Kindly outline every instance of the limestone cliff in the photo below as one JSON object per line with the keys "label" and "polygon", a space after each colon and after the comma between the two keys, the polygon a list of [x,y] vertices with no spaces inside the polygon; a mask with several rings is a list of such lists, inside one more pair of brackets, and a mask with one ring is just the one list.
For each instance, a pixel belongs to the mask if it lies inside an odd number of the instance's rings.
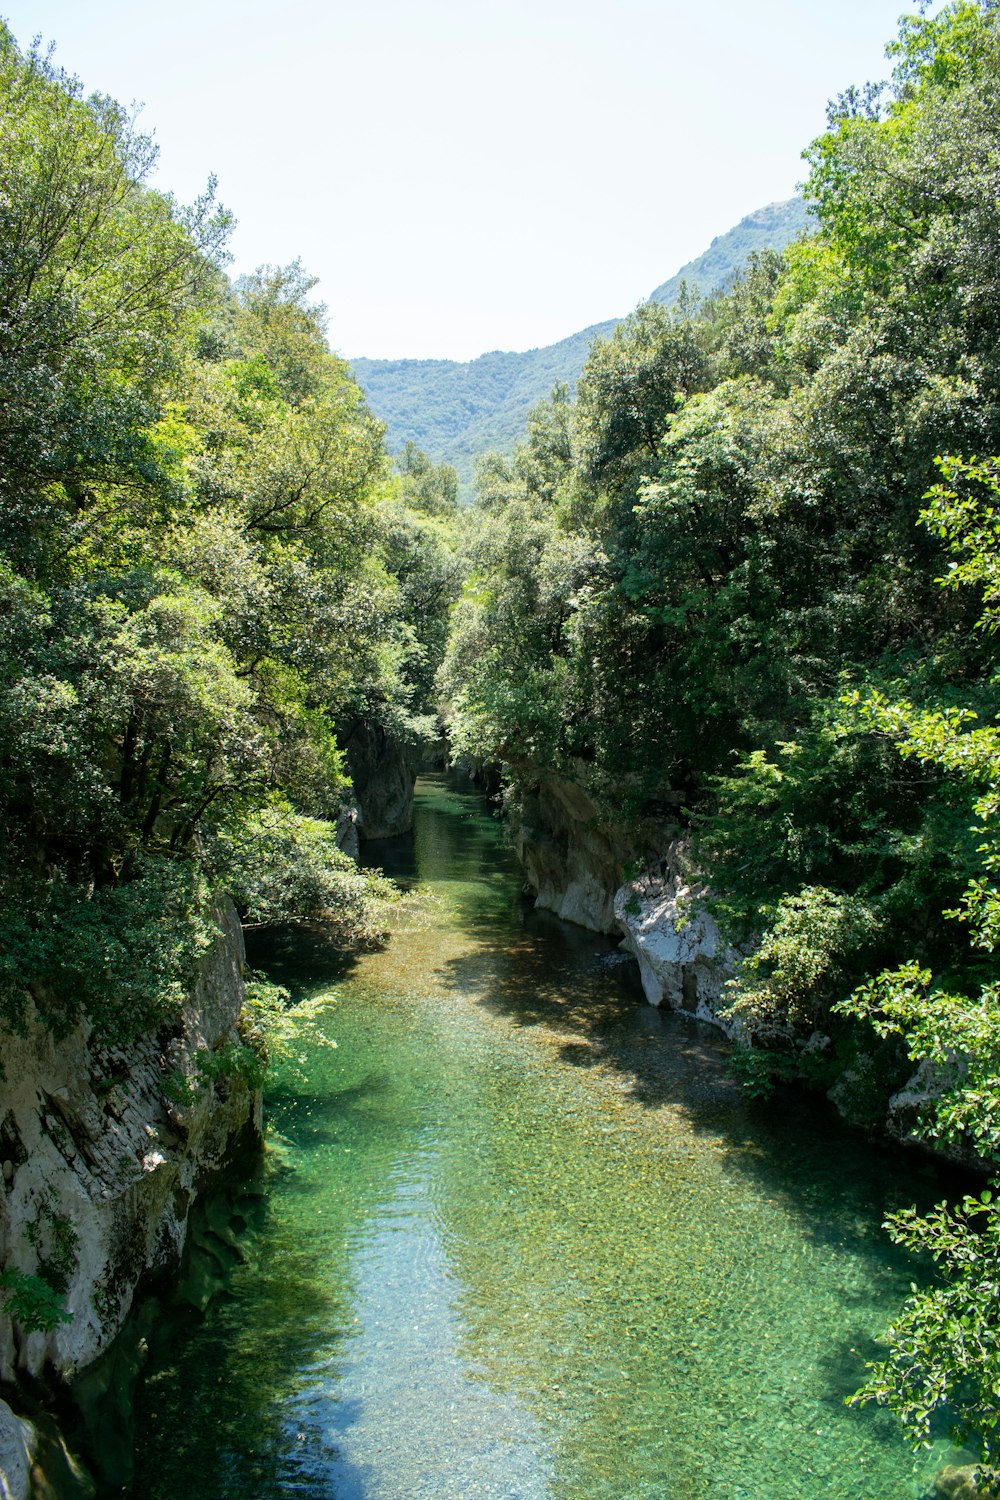
{"label": "limestone cliff", "polygon": [[[541,777],[522,797],[514,832],[517,852],[539,907],[592,930],[622,935],[622,947],[636,958],[648,1003],[683,1010],[732,1034],[735,1027],[719,1014],[725,1007],[725,983],[734,975],[737,956],[724,940],[705,903],[705,889],[690,883],[682,841],[676,837],[676,824],[649,822],[628,838],[605,821],[583,783],[549,775]],[[636,860],[638,845],[645,863],[641,875],[624,881],[624,870]]]}
{"label": "limestone cliff", "polygon": [[[672,842],[655,865],[619,888],[613,902],[623,948],[636,958],[647,1002],[655,1006],[664,1004],[721,1029],[728,1037],[739,1040],[742,1030],[741,1021],[726,1016],[727,982],[735,976],[741,954],[726,942],[706,904],[706,889],[686,881],[683,846]],[[962,1059],[956,1058],[948,1070],[925,1060],[899,1090],[890,1092],[878,1075],[877,1050],[860,1051],[835,1075],[826,1095],[844,1120],[973,1172],[993,1170],[968,1143],[929,1143],[921,1128],[931,1107],[961,1074]],[[789,1028],[785,1039],[790,1053],[826,1055],[837,1069],[831,1038],[821,1030],[799,1035]]]}
{"label": "limestone cliff", "polygon": [[36,1443],[36,1434],[32,1424],[17,1416],[5,1402],[0,1401],[0,1500],[28,1500],[30,1493],[30,1475]]}
{"label": "limestone cliff", "polygon": [[582,784],[553,776],[542,778],[523,795],[515,835],[517,854],[534,893],[536,906],[594,931],[613,933],[617,931],[613,896],[621,881],[623,861],[628,851],[623,841],[601,823],[595,804]]}
{"label": "limestone cliff", "polygon": [[244,993],[242,934],[236,911],[228,901],[216,906],[218,936],[202,963],[197,985],[174,1025],[124,1047],[101,1046],[85,1022],[58,1039],[31,1013],[22,1033],[0,1032],[3,1077],[0,1081],[0,1264],[7,1269],[44,1277],[62,1290],[70,1321],[49,1332],[27,1331],[0,1310],[0,1379],[14,1383],[22,1372],[65,1380],[95,1359],[120,1330],[142,1279],[176,1265],[184,1242],[189,1209],[202,1181],[222,1162],[240,1135],[261,1132],[260,1099],[239,1077],[209,1077],[198,1061],[234,1037]]}
{"label": "limestone cliff", "polygon": [[[684,843],[666,820],[634,831],[631,841],[605,823],[583,782],[548,775],[539,777],[522,795],[513,826],[517,852],[538,907],[595,931],[622,935],[621,947],[636,959],[647,1003],[682,1011],[738,1040],[742,1029],[740,1021],[726,1016],[728,981],[736,975],[740,954],[727,943],[707,905],[707,889],[693,879]],[[920,1129],[922,1119],[952,1078],[924,1063],[900,1090],[876,1076],[876,1052],[863,1052],[843,1064],[835,1057],[831,1038],[818,1030],[802,1036],[789,1029],[784,1039],[789,1053],[826,1055],[833,1079],[827,1095],[845,1120],[973,1170],[985,1167],[970,1145],[930,1148]],[[639,876],[623,881],[623,872],[638,856],[645,864]]]}
{"label": "limestone cliff", "polygon": [[733,1035],[738,1027],[720,1014],[726,1003],[725,984],[735,974],[737,955],[726,943],[706,905],[704,889],[685,882],[681,846],[670,844],[653,869],[622,885],[614,895],[614,912],[624,948],[636,957],[647,1001],[656,1007],[663,1003],[675,1009],[685,1011]]}
{"label": "limestone cliff", "polygon": [[341,730],[341,740],[344,746],[359,810],[358,831],[362,841],[379,840],[407,832],[413,824],[413,793],[415,781],[422,759],[422,750],[401,741],[376,721],[358,720]]}

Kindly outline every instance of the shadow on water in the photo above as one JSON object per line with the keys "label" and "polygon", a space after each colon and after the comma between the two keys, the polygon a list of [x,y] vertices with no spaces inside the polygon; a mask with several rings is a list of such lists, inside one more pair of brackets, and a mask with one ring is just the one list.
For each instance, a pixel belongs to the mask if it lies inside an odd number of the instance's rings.
{"label": "shadow on water", "polygon": [[[329,1243],[302,1233],[290,1234],[288,1224],[273,1206],[310,1190],[272,1153],[249,1173],[245,1163],[194,1206],[180,1279],[171,1293],[147,1300],[121,1343],[127,1350],[140,1349],[145,1372],[135,1400],[134,1427],[143,1434],[132,1461],[132,1422],[114,1438],[108,1428],[108,1374],[99,1370],[89,1399],[104,1427],[91,1435],[91,1452],[97,1451],[106,1495],[127,1493],[148,1500],[178,1500],[182,1494],[219,1500],[282,1500],[363,1500],[366,1480],[329,1435],[310,1422],[311,1394],[317,1382],[317,1350],[323,1350],[322,1371],[335,1368],[338,1346],[350,1337],[354,1311],[344,1266],[329,1263]],[[355,1418],[350,1400],[337,1403],[332,1430],[343,1435]],[[253,1286],[252,1320],[247,1320],[247,1288]],[[274,1187],[282,1179],[280,1201]]]}
{"label": "shadow on water", "polygon": [[[150,1292],[139,1303],[110,1350],[75,1381],[73,1388],[77,1428],[70,1435],[87,1458],[102,1497],[133,1495],[148,1500],[178,1500],[181,1494],[213,1496],[213,1500],[279,1500],[292,1494],[315,1500],[331,1500],[328,1461],[322,1475],[310,1479],[307,1463],[289,1433],[287,1415],[275,1398],[333,1329],[350,1321],[343,1299],[332,1290],[308,1245],[285,1245],[277,1256],[274,1243],[281,1238],[270,1207],[275,1181],[285,1170],[280,1163],[255,1156],[236,1159],[192,1209],[180,1273],[173,1285]],[[267,1295],[256,1302],[253,1329],[246,1327],[234,1286],[250,1277],[267,1286]],[[362,1497],[363,1480],[342,1463],[344,1497]]]}
{"label": "shadow on water", "polygon": [[312,1092],[290,1083],[279,1083],[270,1089],[268,1095],[269,1115],[273,1126],[285,1141],[313,1150],[323,1145],[334,1145],[350,1134],[357,1120],[368,1122],[380,1115],[389,1122],[397,1117],[392,1080],[388,1073],[371,1071],[360,1081],[344,1088]]}
{"label": "shadow on water", "polygon": [[340,948],[322,928],[305,924],[297,926],[284,926],[249,928],[244,932],[247,960],[251,970],[263,972],[276,983],[284,985],[296,1000],[306,991],[322,986],[334,986],[347,980],[356,970],[363,954]]}
{"label": "shadow on water", "polygon": [[[523,1027],[540,1026],[559,1033],[558,1056],[565,1064],[605,1076],[629,1101],[652,1113],[667,1109],[684,1120],[687,1130],[724,1151],[725,1170],[752,1178],[766,1198],[781,1197],[812,1241],[867,1242],[876,1260],[884,1258],[883,1231],[871,1219],[873,1202],[885,1213],[915,1201],[925,1208],[954,1188],[955,1173],[892,1144],[871,1140],[845,1125],[825,1097],[780,1086],[766,1103],[748,1098],[729,1069],[727,1041],[703,1022],[645,1005],[636,977],[593,964],[575,977],[551,971],[531,917],[522,940],[514,949],[513,973],[506,968],[511,951],[500,947],[445,966],[444,982],[461,991],[470,984],[481,993],[480,1004]],[[839,1205],[834,1228],[827,1213],[831,1201]],[[565,945],[571,953],[585,946],[571,940]]]}
{"label": "shadow on water", "polygon": [[[507,903],[496,904],[481,889],[468,894],[462,906],[462,925],[474,940],[471,951],[441,959],[435,972],[441,986],[458,997],[473,997],[479,1006],[519,1028],[541,1028],[557,1037],[557,1055],[564,1064],[602,1076],[630,1102],[651,1113],[667,1110],[684,1120],[687,1130],[724,1151],[726,1171],[751,1178],[766,1198],[780,1198],[811,1240],[867,1248],[874,1263],[885,1260],[885,1241],[879,1218],[914,1201],[924,1208],[955,1187],[956,1172],[890,1143],[874,1141],[845,1125],[825,1097],[781,1086],[767,1103],[748,1098],[728,1068],[728,1042],[712,1027],[679,1013],[646,1005],[635,964],[621,953],[615,939],[592,933],[532,908],[528,899],[509,900],[513,862],[508,850],[496,849],[497,833],[481,826],[464,829],[459,845],[471,860],[493,841],[499,877],[507,884]],[[826,1212],[832,1200],[839,1206],[833,1223]]]}

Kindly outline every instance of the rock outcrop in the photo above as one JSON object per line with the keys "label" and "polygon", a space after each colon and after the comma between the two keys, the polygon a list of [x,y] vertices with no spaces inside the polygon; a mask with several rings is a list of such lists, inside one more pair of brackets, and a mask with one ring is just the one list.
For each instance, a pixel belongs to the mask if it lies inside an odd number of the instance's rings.
{"label": "rock outcrop", "polygon": [[622,936],[622,947],[636,958],[648,1003],[683,1010],[732,1034],[735,1027],[719,1016],[725,1004],[724,985],[734,975],[737,955],[726,945],[704,901],[704,891],[684,882],[681,844],[668,840],[668,825],[649,825],[641,835],[646,847],[665,850],[649,860],[642,876],[622,883],[623,869],[634,849],[600,819],[596,806],[583,784],[548,775],[523,797],[515,835],[517,853],[535,895],[535,906],[592,930]]}
{"label": "rock outcrop", "polygon": [[1000,1495],[1000,1475],[997,1471],[976,1465],[948,1466],[942,1469],[936,1477],[933,1494],[943,1500],[997,1500]]}
{"label": "rock outcrop", "polygon": [[581,782],[546,775],[522,796],[519,820],[515,825],[516,850],[538,907],[591,930],[622,936],[622,948],[636,958],[648,1003],[683,1010],[732,1034],[734,1027],[719,1016],[725,1004],[724,985],[734,974],[737,955],[726,945],[704,901],[704,891],[684,882],[682,848],[677,840],[670,841],[668,825],[649,825],[641,836],[647,848],[664,850],[649,860],[642,875],[623,883],[623,870],[634,849],[600,818],[596,805]]}
{"label": "rock outcrop", "polygon": [[413,822],[413,789],[423,759],[420,748],[402,742],[381,725],[369,720],[359,720],[341,732],[355,795],[360,811],[357,822],[361,840],[366,842],[395,836],[409,831]]}
{"label": "rock outcrop", "polygon": [[335,825],[335,840],[337,847],[351,859],[358,861],[360,857],[360,834],[361,810],[357,802],[353,800],[340,808]]}
{"label": "rock outcrop", "polygon": [[972,1172],[994,1175],[995,1165],[991,1157],[979,1155],[969,1137],[951,1140],[939,1138],[929,1141],[926,1131],[927,1122],[934,1117],[935,1107],[953,1089],[960,1084],[965,1072],[964,1058],[956,1057],[948,1067],[930,1059],[922,1060],[904,1086],[889,1099],[885,1123],[886,1134],[902,1144],[929,1153],[938,1159]]}
{"label": "rock outcrop", "polygon": [[0,1378],[13,1383],[22,1372],[68,1380],[105,1350],[123,1324],[142,1279],[175,1266],[184,1243],[189,1209],[202,1181],[223,1162],[240,1136],[261,1133],[260,1098],[240,1077],[200,1066],[206,1057],[234,1040],[243,997],[244,941],[236,911],[228,901],[215,908],[219,935],[203,960],[197,985],[174,1025],[120,1048],[101,1045],[85,1022],[58,1038],[30,1013],[23,1032],[0,1033],[3,1074],[0,1087],[0,1266],[27,1277],[40,1275],[62,1293],[70,1320],[49,1332],[27,1330],[0,1309]]}
{"label": "rock outcrop", "polygon": [[725,985],[735,972],[737,955],[725,942],[714,919],[704,905],[704,890],[684,883],[677,844],[667,850],[654,872],[647,870],[642,876],[621,886],[614,896],[614,914],[624,949],[636,957],[646,998],[652,1006],[664,1004],[710,1023],[733,1035],[739,1026],[719,1015],[726,1005]]}
{"label": "rock outcrop", "polygon": [[515,837],[518,856],[535,896],[535,906],[594,931],[614,934],[617,930],[613,897],[622,877],[622,863],[627,851],[624,845],[600,823],[596,807],[582,784],[549,776],[524,795]]}
{"label": "rock outcrop", "polygon": [[17,1416],[6,1403],[0,1400],[0,1500],[28,1500],[31,1491],[30,1474],[36,1440],[36,1433],[31,1423]]}

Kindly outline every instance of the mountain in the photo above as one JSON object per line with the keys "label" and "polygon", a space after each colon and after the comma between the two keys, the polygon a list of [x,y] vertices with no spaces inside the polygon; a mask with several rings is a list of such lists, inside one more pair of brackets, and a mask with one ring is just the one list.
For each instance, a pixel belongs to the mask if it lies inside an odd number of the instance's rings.
{"label": "mountain", "polygon": [[703,295],[708,295],[724,288],[753,252],[769,249],[780,250],[807,231],[813,223],[807,202],[798,197],[782,202],[772,203],[746,216],[733,228],[714,239],[708,249],[652,292],[649,300],[671,306],[676,300],[682,280]]}
{"label": "mountain", "polygon": [[[436,462],[452,464],[458,471],[462,495],[469,498],[476,455],[493,448],[510,451],[522,432],[529,408],[550,393],[556,381],[576,382],[595,336],[608,337],[621,319],[614,319],[588,327],[554,344],[522,352],[493,351],[468,362],[441,360],[351,360],[354,375],[377,416],[387,424],[389,448],[395,452],[411,439]],[[705,296],[725,287],[754,250],[781,249],[809,228],[809,213],[803,199],[797,198],[759,208],[712,242],[711,246],[652,292],[650,300],[673,305],[682,281]]]}

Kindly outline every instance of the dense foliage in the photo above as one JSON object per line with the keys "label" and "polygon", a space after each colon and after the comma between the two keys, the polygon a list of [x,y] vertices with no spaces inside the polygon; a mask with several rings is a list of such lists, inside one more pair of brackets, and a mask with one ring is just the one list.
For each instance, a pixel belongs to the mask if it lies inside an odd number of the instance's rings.
{"label": "dense foliage", "polygon": [[107,98],[85,98],[77,83],[0,30],[0,862],[0,1015],[16,1025],[30,996],[53,1027],[87,1015],[105,1036],[122,1037],[168,1016],[189,987],[197,959],[213,936],[213,894],[234,892],[248,920],[326,918],[350,941],[375,934],[384,891],[335,847],[334,823],[347,788],[337,740],[337,722],[363,712],[412,728],[424,713],[448,599],[442,594],[453,493],[407,506],[406,478],[390,479],[379,425],[324,337],[324,316],[300,267],[266,268],[232,286],[221,272],[229,221],[210,189],[191,210],[144,186],[155,152],[128,114]]}
{"label": "dense foliage", "polygon": [[[967,457],[1000,453],[1000,193],[1000,13],[993,1],[954,0],[937,14],[903,19],[890,84],[849,91],[831,106],[828,130],[807,151],[816,232],[781,254],[760,254],[727,296],[641,309],[593,347],[572,402],[564,388],[535,410],[512,459],[491,455],[480,466],[479,530],[470,543],[470,574],[441,678],[455,742],[469,753],[502,762],[514,795],[548,772],[583,781],[607,822],[630,828],[639,854],[654,840],[685,834],[730,936],[748,954],[732,996],[754,1082],[806,1072],[874,1116],[919,1061],[932,1070],[924,1128],[994,1158],[1000,1150],[994,836],[997,788],[997,463]],[[925,1242],[941,1265],[940,1286],[906,1311],[865,1394],[896,1405],[918,1439],[941,1407],[990,1454],[998,1404],[993,1365],[969,1353],[972,1337],[995,1338],[995,1213],[989,1205],[895,1224],[905,1243]]]}

